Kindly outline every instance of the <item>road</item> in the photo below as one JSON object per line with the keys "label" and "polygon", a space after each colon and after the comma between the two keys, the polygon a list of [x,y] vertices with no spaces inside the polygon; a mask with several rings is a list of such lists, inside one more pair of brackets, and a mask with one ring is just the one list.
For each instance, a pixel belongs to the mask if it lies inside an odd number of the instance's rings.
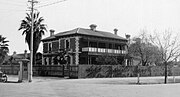
{"label": "road", "polygon": [[180,77],[177,77],[176,82],[179,82],[177,83],[170,83],[173,81],[172,77],[169,77],[169,84],[162,84],[164,80],[164,77],[144,77],[140,78],[140,83],[142,84],[136,84],[137,78],[106,78],[78,79],[67,79],[55,77],[33,77],[33,82],[29,83],[25,81],[21,83],[17,83],[17,76],[9,76],[9,82],[5,83],[0,83],[0,97],[179,97],[180,95]]}

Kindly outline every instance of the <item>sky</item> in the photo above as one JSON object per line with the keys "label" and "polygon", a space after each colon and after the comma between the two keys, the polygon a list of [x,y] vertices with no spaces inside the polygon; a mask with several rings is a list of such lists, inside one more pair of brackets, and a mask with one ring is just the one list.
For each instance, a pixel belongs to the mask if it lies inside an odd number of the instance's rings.
{"label": "sky", "polygon": [[[180,33],[180,0],[68,0],[61,2],[63,0],[38,0],[38,4],[35,4],[36,11],[39,11],[41,16],[45,19],[44,23],[47,24],[48,30],[53,29],[55,30],[55,34],[60,32],[69,30],[80,27],[83,28],[89,28],[89,24],[97,24],[97,30],[110,32],[113,33],[113,29],[116,28],[118,29],[118,35],[124,37],[125,37],[125,34],[129,34],[133,37],[138,35],[142,29],[147,29],[148,33],[152,33],[155,29],[162,33],[166,29],[171,29],[175,33]],[[9,56],[15,51],[18,53],[22,53],[26,50],[28,50],[28,46],[25,42],[25,36],[22,35],[22,31],[18,31],[21,21],[27,15],[24,13],[29,13],[28,8],[30,5],[27,0],[0,0],[0,29],[1,27],[0,35],[7,37],[7,40],[9,40],[9,50],[10,48]],[[49,31],[42,37],[44,38],[50,36]],[[38,52],[42,52],[42,44],[41,42]]]}

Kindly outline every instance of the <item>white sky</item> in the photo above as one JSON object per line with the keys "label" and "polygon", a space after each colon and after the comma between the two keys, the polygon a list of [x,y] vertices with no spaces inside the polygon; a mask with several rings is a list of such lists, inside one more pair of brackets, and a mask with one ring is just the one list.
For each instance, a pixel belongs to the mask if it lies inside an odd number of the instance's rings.
{"label": "white sky", "polygon": [[[125,33],[129,34],[133,37],[139,33],[141,29],[146,29],[150,32],[156,29],[161,32],[166,29],[170,29],[177,33],[180,32],[180,0],[69,0],[49,6],[38,8],[39,12],[40,10],[40,15],[44,17],[45,22],[48,26],[48,29],[54,29],[57,33],[63,31],[70,30],[79,27],[85,28],[89,28],[89,24],[97,24],[97,30],[107,31],[113,33],[113,29],[116,28],[118,29],[118,35],[124,37]],[[9,41],[10,54],[12,54],[14,50],[18,53],[22,53],[26,48],[28,51],[28,47],[25,43],[25,36],[22,36],[22,31],[17,31],[20,25],[20,21],[25,18],[25,13],[27,12],[28,0],[0,0],[0,27],[1,29],[0,34],[7,38],[10,42]],[[60,0],[37,0],[41,3],[35,5],[38,6],[49,4]],[[39,50],[42,53],[42,45],[41,43]],[[50,36],[48,31],[44,37]]]}

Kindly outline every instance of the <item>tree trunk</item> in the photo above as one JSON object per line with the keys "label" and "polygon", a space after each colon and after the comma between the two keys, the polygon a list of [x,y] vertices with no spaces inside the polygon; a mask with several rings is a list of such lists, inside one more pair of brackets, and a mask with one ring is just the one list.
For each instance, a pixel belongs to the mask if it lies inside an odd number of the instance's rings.
{"label": "tree trunk", "polygon": [[167,68],[168,70],[167,62],[164,63],[165,67],[165,72],[164,70],[165,76],[164,82],[166,85],[167,81],[168,72]]}

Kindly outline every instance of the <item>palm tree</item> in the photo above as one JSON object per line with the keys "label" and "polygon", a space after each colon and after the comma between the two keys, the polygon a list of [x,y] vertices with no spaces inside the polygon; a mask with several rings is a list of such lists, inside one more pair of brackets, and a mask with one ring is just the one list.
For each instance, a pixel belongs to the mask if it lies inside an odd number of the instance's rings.
{"label": "palm tree", "polygon": [[33,37],[33,59],[34,61],[32,62],[35,62],[35,55],[39,47],[40,41],[41,43],[42,35],[46,34],[44,33],[47,32],[46,26],[47,27],[44,23],[43,25],[43,21],[44,21],[43,17],[39,17],[40,12],[39,14],[39,12],[35,13],[33,15],[26,13],[27,16],[26,16],[24,20],[21,21],[21,24],[19,29],[17,30],[23,30],[23,31],[22,35],[26,35],[25,37],[25,41],[28,45],[30,51],[31,45],[31,29],[32,17],[32,15],[34,19],[33,23],[34,21],[33,27],[34,25],[33,32],[34,30]]}
{"label": "palm tree", "polygon": [[7,42],[10,42],[6,40],[6,37],[3,37],[1,34],[0,36],[0,66],[2,64],[5,58],[6,57],[8,52],[9,52],[9,47],[8,49],[9,44],[8,46]]}

